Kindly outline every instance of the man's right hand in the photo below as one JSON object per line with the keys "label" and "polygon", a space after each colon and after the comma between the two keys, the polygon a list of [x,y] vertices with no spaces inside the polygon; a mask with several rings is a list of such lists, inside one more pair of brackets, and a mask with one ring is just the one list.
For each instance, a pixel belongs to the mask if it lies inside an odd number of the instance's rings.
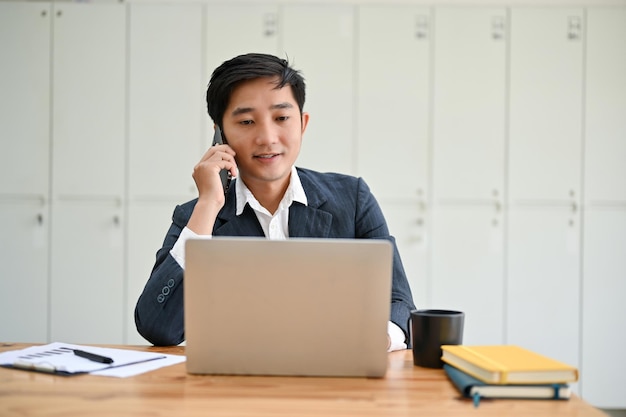
{"label": "man's right hand", "polygon": [[210,147],[195,167],[192,176],[198,190],[198,201],[191,217],[188,223],[187,227],[196,233],[202,235],[211,235],[214,222],[218,212],[223,206],[225,202],[224,190],[222,184],[219,173],[223,169],[228,170],[233,177],[237,176],[238,172],[235,160],[235,152],[229,145],[223,144]]}

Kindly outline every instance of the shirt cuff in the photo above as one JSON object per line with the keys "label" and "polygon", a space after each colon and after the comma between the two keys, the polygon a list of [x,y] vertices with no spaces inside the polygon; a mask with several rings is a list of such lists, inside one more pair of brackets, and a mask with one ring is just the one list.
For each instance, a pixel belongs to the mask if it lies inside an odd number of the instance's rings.
{"label": "shirt cuff", "polygon": [[171,255],[181,267],[183,270],[185,267],[185,243],[188,239],[195,238],[200,238],[209,239],[213,236],[209,235],[199,235],[194,232],[190,229],[186,227],[184,227],[179,236],[178,239],[170,251]]}
{"label": "shirt cuff", "polygon": [[388,334],[391,341],[388,352],[399,350],[407,349],[406,339],[403,330],[397,325],[389,320],[388,325]]}

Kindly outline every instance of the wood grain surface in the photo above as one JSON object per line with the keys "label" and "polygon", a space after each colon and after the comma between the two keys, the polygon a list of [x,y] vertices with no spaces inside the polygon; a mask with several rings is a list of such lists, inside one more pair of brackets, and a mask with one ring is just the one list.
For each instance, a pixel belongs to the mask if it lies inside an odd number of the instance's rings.
{"label": "wood grain surface", "polygon": [[[411,351],[390,352],[387,376],[381,379],[345,378],[280,377],[187,375],[184,363],[128,378],[117,378],[88,375],[65,377],[10,369],[0,368],[0,416],[57,416],[62,417],[157,416],[273,416],[445,416],[579,416],[600,417],[605,415],[576,396],[567,401],[537,400],[483,400],[478,408],[474,408],[470,400],[461,398],[442,370],[420,368],[413,365]],[[184,347],[107,346],[184,355]],[[29,344],[0,344],[0,351],[26,348]],[[337,352],[339,356],[350,352]]]}

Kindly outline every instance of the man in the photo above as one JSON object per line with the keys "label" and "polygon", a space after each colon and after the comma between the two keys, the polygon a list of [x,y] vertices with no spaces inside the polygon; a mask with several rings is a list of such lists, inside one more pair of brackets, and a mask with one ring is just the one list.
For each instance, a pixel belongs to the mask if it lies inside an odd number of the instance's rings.
{"label": "man", "polygon": [[[157,252],[156,263],[135,309],[135,320],[139,333],[155,345],[180,344],[184,339],[183,290],[184,243],[189,237],[206,236],[264,236],[270,239],[284,239],[292,237],[388,239],[394,246],[391,316],[388,328],[388,350],[404,349],[408,344],[408,323],[413,303],[410,289],[394,239],[389,232],[380,207],[362,179],[338,174],[321,173],[294,167],[310,115],[303,111],[305,97],[305,83],[299,72],[290,67],[288,61],[266,54],[247,54],[226,61],[213,72],[207,92],[208,113],[223,133],[224,144],[212,145],[194,168],[193,175],[199,194],[198,198],[177,207],[162,248]],[[225,194],[220,177],[220,170],[227,170],[234,179]]]}

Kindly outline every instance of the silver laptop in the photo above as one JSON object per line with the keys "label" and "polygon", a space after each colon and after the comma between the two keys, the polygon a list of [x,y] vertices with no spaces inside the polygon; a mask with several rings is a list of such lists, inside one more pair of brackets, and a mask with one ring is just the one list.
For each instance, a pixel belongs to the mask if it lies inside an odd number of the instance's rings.
{"label": "silver laptop", "polygon": [[387,366],[387,325],[390,309],[392,264],[392,245],[384,240],[294,239],[275,241],[259,238],[215,238],[207,240],[189,240],[186,244],[184,288],[187,372],[196,374],[283,375],[355,377],[384,377]]}

